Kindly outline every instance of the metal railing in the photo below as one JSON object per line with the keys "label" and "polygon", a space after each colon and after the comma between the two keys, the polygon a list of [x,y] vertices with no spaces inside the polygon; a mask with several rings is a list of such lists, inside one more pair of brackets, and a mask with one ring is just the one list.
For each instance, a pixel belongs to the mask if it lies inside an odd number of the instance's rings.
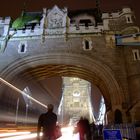
{"label": "metal railing", "polygon": [[137,139],[136,136],[136,128],[134,124],[128,123],[130,124],[126,123],[127,124],[123,123],[125,124],[120,124],[108,125],[104,126],[104,129],[113,129],[111,130],[115,129],[119,129],[121,132],[122,138],[128,139],[131,140],[136,140]]}

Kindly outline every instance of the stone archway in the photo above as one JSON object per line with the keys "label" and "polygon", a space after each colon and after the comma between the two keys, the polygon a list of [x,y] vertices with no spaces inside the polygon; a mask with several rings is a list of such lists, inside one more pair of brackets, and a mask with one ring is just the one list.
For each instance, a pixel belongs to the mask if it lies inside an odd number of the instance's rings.
{"label": "stone archway", "polygon": [[[122,91],[117,82],[114,76],[114,74],[112,70],[107,66],[98,61],[91,59],[86,56],[70,54],[66,53],[62,54],[57,53],[53,53],[47,54],[46,52],[46,54],[31,56],[25,58],[15,62],[15,63],[12,64],[2,72],[1,76],[6,79],[12,79],[14,76],[15,75],[29,68],[33,68],[32,69],[41,65],[63,65],[63,66],[68,68],[66,71],[70,73],[70,68],[74,72],[71,72],[71,76],[79,73],[80,79],[81,78],[85,79],[98,86],[101,90],[105,99],[106,103],[109,107],[110,104],[112,106],[121,105],[123,98],[124,98],[121,93],[122,93]],[[73,68],[76,67],[78,72]],[[63,72],[61,72],[61,75],[63,75]],[[79,71],[83,71],[83,73],[80,73],[81,72]]]}

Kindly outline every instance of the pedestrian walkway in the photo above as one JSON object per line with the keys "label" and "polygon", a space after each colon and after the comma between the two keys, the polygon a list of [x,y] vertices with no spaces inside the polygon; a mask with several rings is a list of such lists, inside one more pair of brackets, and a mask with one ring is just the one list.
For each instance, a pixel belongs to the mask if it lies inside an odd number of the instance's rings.
{"label": "pedestrian walkway", "polygon": [[79,133],[73,134],[73,128],[71,127],[66,127],[61,129],[62,133],[62,136],[58,139],[56,140],[79,140]]}
{"label": "pedestrian walkway", "polygon": [[[0,131],[0,140],[36,140],[37,135],[36,131],[18,130],[20,129],[16,130],[17,129],[13,130],[4,129]],[[58,139],[56,140],[79,140],[79,133],[73,134],[73,128],[71,127],[66,127],[61,129],[62,133],[62,136]],[[91,140],[102,140],[102,138],[101,137],[97,137],[95,138]]]}

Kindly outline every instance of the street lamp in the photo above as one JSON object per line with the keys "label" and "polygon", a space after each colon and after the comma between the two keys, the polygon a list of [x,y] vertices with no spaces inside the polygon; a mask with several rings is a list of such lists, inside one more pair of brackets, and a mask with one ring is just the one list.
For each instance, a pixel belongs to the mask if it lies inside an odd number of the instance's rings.
{"label": "street lamp", "polygon": [[29,106],[27,102],[26,107],[26,111],[25,120],[25,124],[27,124],[28,114],[28,110]]}
{"label": "street lamp", "polygon": [[19,104],[19,97],[17,100],[16,109],[16,114],[15,119],[15,123],[17,126],[18,116]]}

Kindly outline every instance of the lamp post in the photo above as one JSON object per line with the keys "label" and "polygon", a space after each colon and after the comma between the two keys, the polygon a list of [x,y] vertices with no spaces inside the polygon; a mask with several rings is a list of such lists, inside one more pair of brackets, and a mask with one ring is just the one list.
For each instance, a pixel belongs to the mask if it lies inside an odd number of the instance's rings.
{"label": "lamp post", "polygon": [[17,126],[18,116],[19,104],[19,97],[17,100],[16,109],[16,114],[15,119],[15,123]]}
{"label": "lamp post", "polygon": [[29,106],[30,105],[26,104],[26,109],[25,120],[25,124],[27,124],[28,114],[28,110]]}

